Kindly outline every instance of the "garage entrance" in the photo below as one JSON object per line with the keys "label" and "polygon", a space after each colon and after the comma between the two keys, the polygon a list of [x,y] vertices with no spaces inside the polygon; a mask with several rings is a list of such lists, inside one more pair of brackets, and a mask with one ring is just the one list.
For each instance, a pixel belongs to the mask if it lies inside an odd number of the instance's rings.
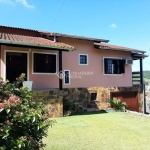
{"label": "garage entrance", "polygon": [[110,98],[113,99],[113,98],[117,98],[121,100],[122,102],[126,102],[127,106],[128,105],[127,109],[132,111],[136,111],[139,112],[139,108],[138,99],[137,92],[111,92]]}

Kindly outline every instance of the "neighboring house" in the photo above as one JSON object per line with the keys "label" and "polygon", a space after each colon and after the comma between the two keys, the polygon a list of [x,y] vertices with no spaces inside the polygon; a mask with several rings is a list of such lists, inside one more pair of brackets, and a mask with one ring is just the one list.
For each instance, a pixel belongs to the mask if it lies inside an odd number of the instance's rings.
{"label": "neighboring house", "polygon": [[45,90],[69,88],[78,88],[101,87],[132,87],[132,60],[140,59],[140,70],[141,74],[140,79],[140,83],[143,84],[142,67],[142,59],[147,57],[146,52],[140,50],[112,45],[108,44],[109,40],[86,37],[42,31],[27,29],[18,28],[5,26],[0,26],[0,59],[1,57],[0,66],[0,75],[4,80],[8,79],[10,82],[14,81],[16,77],[22,73],[26,73],[27,77],[26,80],[33,81],[33,90]]}

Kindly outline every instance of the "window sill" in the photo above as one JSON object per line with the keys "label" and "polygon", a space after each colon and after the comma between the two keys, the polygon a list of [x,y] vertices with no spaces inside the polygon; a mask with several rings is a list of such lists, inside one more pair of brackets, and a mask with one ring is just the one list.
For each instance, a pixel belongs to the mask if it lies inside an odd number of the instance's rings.
{"label": "window sill", "polygon": [[31,74],[43,75],[57,75],[57,73],[33,73]]}
{"label": "window sill", "polygon": [[111,76],[122,76],[122,74],[104,74],[102,75]]}
{"label": "window sill", "polygon": [[81,65],[86,65],[87,66],[89,64],[78,64]]}

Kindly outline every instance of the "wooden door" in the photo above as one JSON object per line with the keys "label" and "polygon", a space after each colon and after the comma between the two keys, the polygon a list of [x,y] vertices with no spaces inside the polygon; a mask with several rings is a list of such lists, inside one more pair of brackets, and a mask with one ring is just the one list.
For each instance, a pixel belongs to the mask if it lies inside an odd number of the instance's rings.
{"label": "wooden door", "polygon": [[[27,78],[27,53],[13,52],[6,52],[6,79],[10,80],[8,81],[10,82],[14,82],[19,75],[21,75],[21,73],[25,73]],[[27,80],[27,79],[28,78],[24,79]]]}

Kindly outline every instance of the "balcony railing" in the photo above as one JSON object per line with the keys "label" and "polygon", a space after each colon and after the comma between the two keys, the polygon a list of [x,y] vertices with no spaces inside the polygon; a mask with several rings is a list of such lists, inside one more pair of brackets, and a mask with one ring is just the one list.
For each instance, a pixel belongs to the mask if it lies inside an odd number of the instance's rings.
{"label": "balcony railing", "polygon": [[132,83],[135,84],[141,84],[142,83],[141,80],[141,73],[139,72],[132,72]]}

